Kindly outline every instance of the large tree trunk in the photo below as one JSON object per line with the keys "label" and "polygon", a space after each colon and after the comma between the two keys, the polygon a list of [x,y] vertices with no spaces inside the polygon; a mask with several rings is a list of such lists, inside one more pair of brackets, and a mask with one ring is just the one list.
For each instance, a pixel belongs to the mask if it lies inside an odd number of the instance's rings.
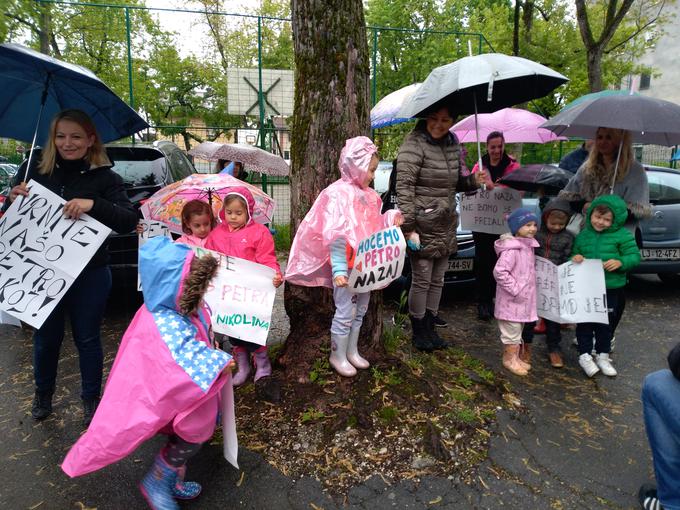
{"label": "large tree trunk", "polygon": [[[338,164],[339,154],[347,138],[367,134],[369,130],[369,60],[362,0],[292,0],[292,22],[296,68],[294,120],[291,137],[291,232],[295,233],[300,223],[321,191],[339,177]],[[286,370],[286,379],[307,382],[313,361],[321,356],[321,346],[328,345],[330,324],[334,311],[332,296],[329,289],[300,287],[286,283],[285,290],[286,311],[290,319],[290,332],[279,360]],[[381,302],[379,293],[373,293],[371,307],[365,319],[362,337],[362,350],[379,349]]]}

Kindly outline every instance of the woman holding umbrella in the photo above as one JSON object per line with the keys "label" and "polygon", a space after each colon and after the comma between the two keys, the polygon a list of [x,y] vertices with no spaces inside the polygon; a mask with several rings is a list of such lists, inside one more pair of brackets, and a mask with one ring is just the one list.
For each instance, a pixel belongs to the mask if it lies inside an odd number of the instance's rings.
{"label": "woman holding umbrella", "polygon": [[453,115],[446,107],[429,112],[425,119],[421,119],[411,133],[405,138],[397,157],[397,194],[399,207],[404,217],[402,229],[407,239],[412,270],[412,282],[409,294],[409,313],[413,329],[412,343],[417,349],[428,351],[449,346],[435,333],[434,322],[438,310],[449,256],[457,250],[456,230],[458,223],[456,208],[456,192],[476,190],[485,182],[487,172],[481,171],[474,175],[463,175],[462,171],[464,167],[460,145],[456,137],[449,131],[454,122]]}
{"label": "woman holding umbrella", "polygon": [[572,202],[572,207],[578,212],[585,213],[591,202],[599,196],[610,193],[618,195],[626,202],[629,213],[626,227],[634,233],[639,242],[638,221],[650,216],[652,211],[649,201],[649,189],[647,177],[643,166],[636,161],[632,149],[631,133],[625,130],[601,127],[596,132],[594,143],[586,160],[560,193],[560,197]]}
{"label": "woman holding umbrella", "polygon": [[[52,120],[49,137],[37,168],[33,165],[29,168],[26,180],[33,179],[65,199],[63,214],[76,220],[85,212],[118,233],[132,232],[137,222],[137,214],[127,196],[121,177],[111,170],[112,166],[92,120],[81,110],[63,110]],[[100,336],[101,323],[112,281],[108,263],[107,247],[105,242],[95,254],[39,330],[34,333],[34,373],[36,388],[31,415],[37,420],[45,419],[52,413],[52,398],[55,388],[59,354],[64,335],[65,317],[70,317],[74,340],[79,353],[85,426],[89,425],[100,398],[103,366],[103,354]],[[30,193],[23,182],[11,188],[9,202]],[[18,178],[24,177],[21,171]]]}

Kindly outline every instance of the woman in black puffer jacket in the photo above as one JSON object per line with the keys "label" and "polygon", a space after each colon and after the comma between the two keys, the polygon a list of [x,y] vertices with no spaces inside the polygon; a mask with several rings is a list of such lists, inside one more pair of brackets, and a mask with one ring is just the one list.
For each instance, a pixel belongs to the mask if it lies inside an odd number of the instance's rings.
{"label": "woman in black puffer jacket", "polygon": [[404,218],[402,229],[407,239],[413,233],[409,243],[409,254],[412,271],[412,282],[409,294],[409,312],[413,328],[413,345],[420,350],[429,351],[447,346],[446,342],[439,338],[434,329],[434,321],[438,310],[449,256],[457,251],[456,231],[458,223],[458,215],[456,211],[456,193],[460,191],[471,191],[480,187],[486,177],[485,172],[465,176],[461,171],[464,167],[459,142],[449,130],[454,122],[453,116],[445,107],[429,114],[427,118],[419,121],[415,128],[404,140],[397,158],[397,201]]}
{"label": "woman in black puffer jacket", "polygon": [[[121,177],[111,170],[112,166],[91,119],[80,110],[64,110],[53,119],[50,129],[49,138],[38,165],[29,169],[27,180],[33,179],[66,200],[63,210],[65,216],[77,219],[86,213],[118,233],[132,232],[137,222],[137,214],[127,196]],[[50,415],[52,410],[52,396],[55,390],[59,354],[64,335],[65,317],[69,317],[75,343],[78,350],[82,384],[81,396],[84,409],[84,425],[89,425],[100,397],[103,367],[103,354],[100,336],[101,324],[112,281],[108,261],[107,243],[105,241],[34,336],[34,373],[36,388],[32,411],[33,418],[40,420]],[[14,201],[20,195],[29,195],[24,182],[13,187],[9,195],[9,202]],[[21,169],[16,178],[24,177]]]}

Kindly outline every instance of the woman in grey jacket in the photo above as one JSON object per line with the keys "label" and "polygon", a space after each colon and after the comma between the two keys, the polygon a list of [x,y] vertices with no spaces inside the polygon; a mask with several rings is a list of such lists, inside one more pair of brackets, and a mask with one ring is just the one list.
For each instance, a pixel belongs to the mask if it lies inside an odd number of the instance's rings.
{"label": "woman in grey jacket", "polygon": [[455,136],[449,131],[454,121],[453,115],[445,107],[429,114],[426,119],[420,120],[414,129],[404,140],[397,158],[397,192],[398,204],[404,218],[402,229],[407,239],[412,270],[412,282],[409,294],[409,312],[413,328],[413,345],[420,350],[428,351],[449,346],[434,331],[434,320],[438,309],[449,256],[457,251],[456,231],[458,223],[458,215],[456,211],[456,191],[471,191],[480,187],[486,176],[485,171],[472,175],[463,175],[464,164],[459,143]]}

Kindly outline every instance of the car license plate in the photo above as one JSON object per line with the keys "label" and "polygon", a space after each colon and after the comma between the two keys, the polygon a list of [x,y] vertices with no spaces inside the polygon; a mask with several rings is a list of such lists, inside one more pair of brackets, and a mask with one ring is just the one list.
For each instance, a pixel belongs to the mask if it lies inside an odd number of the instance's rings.
{"label": "car license plate", "polygon": [[462,259],[464,258],[459,259],[457,258],[455,259],[450,259],[448,262],[448,271],[455,272],[472,271],[473,267],[473,258]]}
{"label": "car license plate", "polygon": [[680,248],[662,248],[646,249],[642,248],[641,251],[642,258],[645,260],[680,260]]}

